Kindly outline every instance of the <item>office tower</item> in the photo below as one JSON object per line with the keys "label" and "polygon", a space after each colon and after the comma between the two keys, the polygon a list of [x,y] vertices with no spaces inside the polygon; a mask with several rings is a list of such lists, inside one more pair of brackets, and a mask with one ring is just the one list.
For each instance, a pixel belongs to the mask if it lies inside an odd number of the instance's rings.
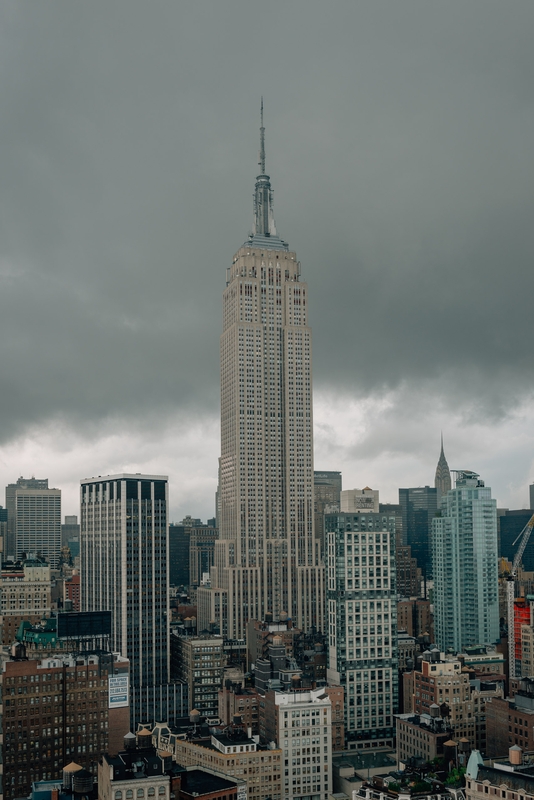
{"label": "office tower", "polygon": [[426,486],[413,488],[399,489],[399,501],[402,511],[402,535],[403,543],[411,548],[411,554],[416,560],[424,577],[430,577],[432,573],[432,564],[430,548],[430,541],[431,523],[437,511],[438,503],[438,490],[433,487]]}
{"label": "office tower", "polygon": [[6,542],[7,536],[8,514],[7,509],[0,505],[0,560],[4,558],[4,549]]}
{"label": "office tower", "polygon": [[78,517],[75,515],[65,515],[65,521],[61,526],[61,542],[62,546],[69,545],[72,540],[79,540],[80,532],[80,526],[78,522]]}
{"label": "office tower", "polygon": [[65,764],[74,761],[89,770],[94,767],[99,758],[107,751],[117,752],[117,747],[129,729],[130,722],[127,696],[113,694],[118,680],[128,681],[128,661],[117,654],[102,651],[91,653],[63,653],[51,658],[26,659],[23,646],[19,645],[15,656],[4,662],[0,678],[0,684],[3,707],[3,741],[0,745],[3,765],[3,795],[6,800],[28,796],[34,781],[46,778],[50,780],[59,777]]}
{"label": "office tower", "polygon": [[499,639],[498,571],[496,501],[491,498],[491,489],[485,486],[476,473],[465,470],[457,472],[456,486],[442,498],[441,517],[435,517],[432,523],[432,544],[434,587],[434,609],[436,642],[441,649],[453,648],[458,653],[466,646],[491,644]]}
{"label": "office tower", "polygon": [[189,573],[190,528],[180,524],[171,523],[169,526],[169,585],[175,587],[183,586],[188,587],[190,582]]}
{"label": "office tower", "polygon": [[437,491],[438,498],[437,496],[438,508],[442,496],[446,495],[451,488],[451,477],[449,467],[444,453],[443,442],[443,436],[441,436],[441,449],[435,475],[435,487]]}
{"label": "office tower", "polygon": [[82,611],[112,610],[111,647],[129,659],[132,690],[132,719],[134,725],[155,718],[167,718],[166,703],[175,690],[169,685],[168,550],[168,528],[167,523],[168,489],[166,476],[121,474],[81,480],[81,583]]}
{"label": "office tower", "polygon": [[197,597],[215,589],[226,593],[227,620],[217,620],[220,631],[232,639],[244,638],[247,619],[264,619],[269,611],[277,620],[284,611],[303,629],[323,627],[324,577],[319,544],[314,538],[313,495],[313,446],[311,329],[308,324],[308,288],[300,279],[300,265],[295,254],[277,234],[274,222],[270,178],[265,173],[264,127],[261,131],[260,171],[255,188],[253,233],[237,252],[228,270],[223,300],[223,331],[221,339],[221,451],[220,474],[220,537],[215,546],[215,562],[210,589],[200,587]]}
{"label": "office tower", "polygon": [[202,581],[204,576],[211,573],[214,562],[214,557],[215,543],[218,538],[218,530],[212,525],[199,524],[189,529],[190,540],[189,557],[189,584],[194,587],[198,587]]}
{"label": "office tower", "polygon": [[340,496],[342,485],[342,476],[341,472],[335,471],[314,471],[314,512],[315,536],[321,543],[321,552],[324,552],[324,514],[327,508],[336,507],[339,511]]}
{"label": "office tower", "polygon": [[328,682],[341,685],[345,693],[345,739],[348,750],[367,746],[392,746],[395,734],[393,714],[397,712],[398,684],[396,640],[397,635],[395,569],[395,515],[385,519],[379,512],[326,514],[325,521],[327,548],[327,605],[329,640]]}
{"label": "office tower", "polygon": [[48,488],[48,479],[25,479],[21,476],[15,484],[9,484],[6,488],[6,507],[8,512],[7,537],[4,558],[18,559],[24,554],[38,556],[49,562],[52,568],[57,568],[61,554],[61,493],[59,489]]}
{"label": "office tower", "polygon": [[397,539],[396,548],[396,579],[397,591],[399,596],[405,598],[419,597],[421,589],[421,569],[418,567],[416,559],[411,556],[411,547],[400,544],[399,539]]}

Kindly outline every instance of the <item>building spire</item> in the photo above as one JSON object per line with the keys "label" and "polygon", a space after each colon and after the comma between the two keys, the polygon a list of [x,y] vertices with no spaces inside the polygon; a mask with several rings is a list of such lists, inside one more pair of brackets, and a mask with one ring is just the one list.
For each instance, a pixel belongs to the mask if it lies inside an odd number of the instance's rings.
{"label": "building spire", "polygon": [[[258,164],[260,168],[260,173],[257,177],[256,181],[254,199],[254,216],[253,237],[261,237],[277,239],[276,230],[273,213],[273,195],[270,183],[270,178],[265,172],[265,130],[263,120],[263,98],[262,96],[260,110],[260,151]],[[276,246],[273,241],[273,246]]]}
{"label": "building spire", "polygon": [[261,118],[260,129],[260,154],[259,159],[260,172],[262,175],[265,174],[265,130],[263,122],[263,95],[261,98],[261,109],[260,114]]}
{"label": "building spire", "polygon": [[440,455],[435,474],[435,487],[437,491],[438,506],[442,496],[446,495],[451,488],[451,477],[449,467],[444,453],[443,440],[443,434],[441,431],[441,448]]}
{"label": "building spire", "polygon": [[263,110],[263,95],[260,106],[260,147],[258,164],[260,172],[256,179],[254,195],[253,230],[246,244],[257,246],[264,249],[279,250],[288,250],[288,244],[277,235],[273,212],[273,194],[270,182],[270,177],[266,173],[265,132]]}

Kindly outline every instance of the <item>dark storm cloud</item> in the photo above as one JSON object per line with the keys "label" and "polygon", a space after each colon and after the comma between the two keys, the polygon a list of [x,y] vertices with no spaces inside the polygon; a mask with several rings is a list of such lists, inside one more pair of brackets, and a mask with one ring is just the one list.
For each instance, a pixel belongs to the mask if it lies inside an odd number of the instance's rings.
{"label": "dark storm cloud", "polygon": [[0,53],[0,98],[2,110],[0,205],[0,354],[3,386],[1,436],[5,442],[34,424],[57,417],[79,427],[108,417],[144,420],[151,425],[173,413],[217,412],[220,303],[226,267],[249,230],[256,163],[259,94],[266,94],[267,160],[275,191],[275,214],[280,232],[298,252],[311,295],[316,387],[365,395],[405,385],[476,414],[499,415],[532,389],[533,189],[532,3],[462,2],[269,2],[116,2],[4,4]]}

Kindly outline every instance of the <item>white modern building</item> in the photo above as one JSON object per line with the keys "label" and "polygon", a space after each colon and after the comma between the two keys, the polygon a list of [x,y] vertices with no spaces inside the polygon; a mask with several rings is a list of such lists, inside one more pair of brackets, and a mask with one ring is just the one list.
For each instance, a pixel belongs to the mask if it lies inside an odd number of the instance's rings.
{"label": "white modern building", "polygon": [[397,710],[398,686],[397,625],[395,553],[395,516],[381,513],[364,512],[325,515],[327,558],[327,607],[329,652],[327,678],[329,683],[343,686],[345,695],[345,740],[347,749],[382,746],[392,747],[395,735],[394,715]]}
{"label": "white modern building", "polygon": [[499,640],[498,555],[496,500],[491,498],[491,489],[485,486],[478,474],[465,470],[456,473],[456,485],[441,500],[441,515],[432,520],[432,553],[434,584],[434,615],[436,644],[444,651],[451,647],[456,652],[461,652],[466,646],[492,644]]}
{"label": "white modern building", "polygon": [[221,445],[219,500],[220,539],[215,544],[215,564],[211,572],[211,586],[198,589],[199,606],[202,594],[217,589],[226,592],[227,602],[218,604],[228,618],[215,620],[230,639],[243,639],[248,619],[264,619],[269,612],[276,621],[284,611],[302,629],[323,628],[324,576],[319,543],[314,537],[312,366],[311,330],[308,323],[308,286],[301,281],[301,269],[295,252],[278,235],[274,224],[270,178],[265,173],[264,127],[261,131],[260,173],[256,180],[253,233],[235,255],[228,270],[223,298],[223,331],[221,339]]}

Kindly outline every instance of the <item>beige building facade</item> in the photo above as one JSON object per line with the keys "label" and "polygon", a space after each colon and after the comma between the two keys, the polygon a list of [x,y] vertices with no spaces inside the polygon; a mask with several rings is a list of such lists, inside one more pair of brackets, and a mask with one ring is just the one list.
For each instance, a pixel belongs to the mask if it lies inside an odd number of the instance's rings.
{"label": "beige building facade", "polygon": [[166,726],[156,725],[152,732],[154,744],[160,752],[172,752],[173,760],[182,766],[195,766],[214,770],[220,773],[246,782],[248,800],[264,800],[268,797],[274,800],[283,800],[281,779],[282,765],[282,751],[278,748],[260,748],[254,739],[243,736],[236,736],[234,741],[231,736],[215,735],[205,738],[188,739],[172,735]]}
{"label": "beige building facade", "polygon": [[319,543],[314,537],[313,419],[312,398],[312,346],[308,315],[308,286],[301,281],[301,269],[295,252],[277,235],[272,210],[272,193],[262,148],[261,172],[256,181],[254,212],[254,232],[236,254],[227,272],[223,301],[223,330],[220,346],[221,372],[221,448],[219,494],[220,538],[215,545],[215,564],[211,574],[211,588],[200,587],[198,596],[219,588],[227,595],[226,620],[215,620],[230,639],[244,639],[248,619],[265,619],[269,612],[276,621],[284,611],[305,631],[313,625],[323,631],[324,576]]}

